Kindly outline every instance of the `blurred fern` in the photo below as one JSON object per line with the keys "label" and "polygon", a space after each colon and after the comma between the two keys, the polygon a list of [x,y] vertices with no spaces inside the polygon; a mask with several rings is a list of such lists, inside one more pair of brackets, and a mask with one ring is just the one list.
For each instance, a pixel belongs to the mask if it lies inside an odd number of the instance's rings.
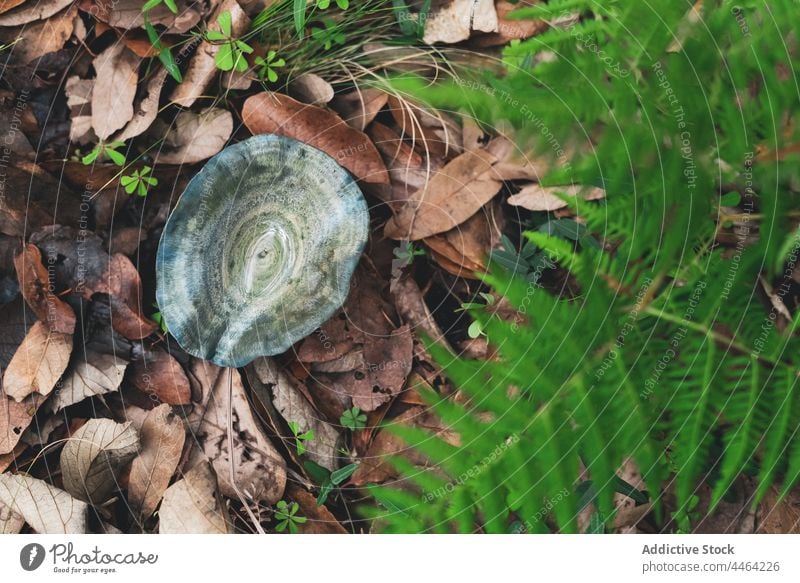
{"label": "blurred fern", "polygon": [[[743,472],[755,476],[757,488],[751,503],[755,506],[775,483],[785,495],[800,479],[800,392],[797,387],[797,316],[779,331],[777,309],[758,298],[761,282],[788,281],[797,258],[797,236],[791,216],[798,203],[797,47],[789,41],[796,4],[788,0],[763,1],[663,2],[656,7],[636,0],[555,0],[516,12],[519,18],[546,18],[554,25],[544,34],[508,46],[504,52],[505,77],[484,76],[475,84],[492,90],[466,91],[462,82],[429,84],[413,78],[396,80],[398,86],[435,106],[468,111],[486,125],[508,119],[537,155],[575,152],[542,181],[551,185],[599,185],[607,191],[603,204],[570,201],[595,238],[611,243],[603,250],[594,245],[575,246],[544,231],[526,233],[535,248],[571,271],[580,286],[580,295],[563,300],[544,292],[529,293],[533,283],[510,273],[505,255],[485,281],[529,317],[525,327],[473,312],[501,356],[497,361],[469,361],[433,344],[429,349],[470,402],[466,407],[432,393],[426,396],[445,424],[461,436],[457,447],[417,428],[392,429],[432,461],[432,469],[417,468],[402,458],[394,461],[414,486],[372,488],[382,508],[370,512],[388,532],[519,532],[576,531],[582,495],[553,496],[578,492],[579,476],[590,477],[596,513],[590,526],[595,531],[611,518],[620,465],[631,458],[641,471],[657,515],[663,520],[664,492],[675,493],[670,505],[678,530],[690,530],[700,483],[711,484],[713,510]],[[738,226],[738,244],[725,250],[717,243],[719,231],[733,222]],[[741,194],[734,219],[728,218],[729,191]]]}

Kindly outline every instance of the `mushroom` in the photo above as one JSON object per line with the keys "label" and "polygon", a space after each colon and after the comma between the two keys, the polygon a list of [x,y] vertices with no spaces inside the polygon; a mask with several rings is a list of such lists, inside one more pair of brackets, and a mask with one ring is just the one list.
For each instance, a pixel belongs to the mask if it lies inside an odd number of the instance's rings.
{"label": "mushroom", "polygon": [[276,135],[259,135],[228,147],[210,160],[188,185],[166,223],[157,252],[157,302],[170,333],[188,353],[226,367],[240,367],[258,357],[279,354],[318,328],[345,302],[354,270],[367,240],[369,217],[365,200],[351,176],[328,155],[302,142]]}

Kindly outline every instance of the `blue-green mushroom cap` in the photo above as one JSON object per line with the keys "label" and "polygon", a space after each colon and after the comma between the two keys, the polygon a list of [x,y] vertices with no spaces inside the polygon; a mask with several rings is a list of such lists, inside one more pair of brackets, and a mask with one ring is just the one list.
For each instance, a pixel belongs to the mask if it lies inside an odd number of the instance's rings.
{"label": "blue-green mushroom cap", "polygon": [[318,328],[343,304],[348,293],[351,277],[367,240],[369,217],[365,199],[351,176],[327,154],[296,140],[276,135],[259,135],[228,147],[207,162],[203,169],[191,180],[165,225],[157,252],[157,303],[168,329],[186,352],[225,367],[240,367],[258,357],[279,354]]}

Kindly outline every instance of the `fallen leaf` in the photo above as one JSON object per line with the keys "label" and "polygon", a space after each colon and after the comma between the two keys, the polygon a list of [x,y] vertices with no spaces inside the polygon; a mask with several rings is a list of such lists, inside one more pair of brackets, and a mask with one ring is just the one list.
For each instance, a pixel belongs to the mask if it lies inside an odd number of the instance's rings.
{"label": "fallen leaf", "polygon": [[254,135],[267,133],[283,135],[311,145],[328,154],[357,178],[368,183],[389,183],[389,177],[386,168],[375,146],[365,134],[347,125],[332,111],[317,106],[300,103],[288,96],[277,93],[261,93],[248,98],[245,102],[242,111],[243,122]]}
{"label": "fallen leaf", "polygon": [[[143,0],[80,0],[81,9],[89,13],[95,18],[114,28],[125,29],[140,28],[144,26],[144,15],[142,10]],[[201,16],[198,3],[188,0],[176,0],[177,13],[173,13],[163,2],[150,9],[147,13],[148,20],[151,24],[164,26],[171,33],[183,33],[187,32],[199,23]]]}
{"label": "fallen leaf", "polygon": [[39,534],[85,534],[87,529],[87,504],[72,497],[69,493],[43,481],[24,474],[11,474],[0,474],[0,502],[20,516]]}
{"label": "fallen leaf", "polygon": [[495,32],[498,28],[498,19],[493,0],[447,0],[439,3],[438,9],[432,8],[431,13],[425,23],[423,41],[428,44],[440,42],[453,44],[468,39],[472,31],[489,32]]}
{"label": "fallen leaf", "polygon": [[91,103],[95,79],[81,79],[76,74],[66,79],[65,94],[67,98],[67,105],[70,109],[70,141],[82,145],[98,141],[92,126]]}
{"label": "fallen leaf", "polygon": [[472,279],[478,279],[480,273],[484,273],[487,267],[486,260],[489,256],[491,251],[500,240],[502,211],[500,205],[492,201],[462,224],[446,232],[422,240],[431,249],[433,257],[446,270],[455,275]]}
{"label": "fallen leaf", "polygon": [[33,22],[42,19],[47,18],[53,15],[70,5],[75,0],[49,0],[48,2],[32,1],[4,12],[0,17],[0,27],[8,27],[17,26]]}
{"label": "fallen leaf", "polygon": [[172,149],[160,151],[156,162],[166,164],[192,164],[209,158],[220,152],[227,142],[233,132],[233,118],[229,111],[219,108],[209,108],[196,114],[191,112],[182,112],[177,116],[174,125],[165,139],[166,143],[170,145]]}
{"label": "fallen leaf", "polygon": [[19,442],[25,429],[30,425],[38,409],[45,400],[36,394],[32,395],[20,403],[7,396],[4,391],[0,389],[0,454],[5,454],[11,452]]}
{"label": "fallen leaf", "polygon": [[191,400],[191,389],[188,377],[181,366],[175,358],[161,348],[144,352],[142,358],[131,363],[129,370],[130,379],[133,386],[147,394],[156,397],[159,402],[174,405],[188,405]]}
{"label": "fallen leaf", "polygon": [[425,188],[416,192],[392,219],[388,220],[384,233],[393,239],[407,239],[413,241],[450,230],[468,219],[497,194],[502,186],[502,182],[494,177],[491,167],[497,158],[486,152],[479,150],[465,152],[453,160],[433,176]]}
{"label": "fallen leaf", "polygon": [[50,393],[66,369],[72,349],[72,335],[51,331],[40,321],[36,321],[33,325],[9,364],[3,375],[3,388],[7,396],[11,397],[20,402],[34,392],[45,396]]}
{"label": "fallen leaf", "polygon": [[3,14],[8,11],[18,6],[27,0],[0,0],[0,14]]}
{"label": "fallen leaf", "polygon": [[163,404],[148,412],[140,431],[141,453],[132,461],[128,489],[128,500],[135,512],[146,518],[153,514],[166,490],[180,460],[186,436],[184,422],[173,413],[169,405]]}
{"label": "fallen leaf", "polygon": [[606,191],[597,187],[586,187],[579,185],[544,187],[538,184],[534,183],[522,187],[520,191],[508,198],[508,203],[514,206],[519,206],[532,211],[554,211],[568,206],[567,202],[556,194],[562,194],[568,197],[576,197],[580,195],[583,200],[589,201],[603,199]]}
{"label": "fallen leaf", "polygon": [[757,533],[774,534],[800,534],[800,495],[796,489],[792,490],[781,501],[777,487],[771,486],[757,507]]}
{"label": "fallen leaf", "polygon": [[28,64],[44,55],[62,49],[74,30],[74,20],[77,14],[77,9],[73,6],[44,20],[16,28],[0,28],[0,42],[4,44],[16,43],[8,52],[10,61],[21,64]]}
{"label": "fallen leaf", "polygon": [[[197,99],[205,95],[207,88],[219,71],[215,61],[216,56],[222,45],[202,40],[192,58],[184,77],[183,82],[177,85],[170,96],[171,101],[185,108],[191,107]],[[218,16],[224,12],[231,14],[231,33],[234,38],[239,38],[250,29],[250,20],[235,0],[223,0],[212,15],[207,20],[209,30],[219,31]]]}
{"label": "fallen leaf", "polygon": [[345,122],[356,130],[363,131],[368,127],[388,101],[388,94],[378,89],[366,88],[368,89],[358,89],[334,98],[331,104]]}
{"label": "fallen leaf", "polygon": [[295,388],[286,374],[280,371],[273,360],[269,358],[263,357],[254,361],[254,369],[260,381],[271,389],[274,406],[287,423],[294,422],[298,424],[299,432],[313,431],[314,439],[307,446],[307,458],[332,471],[338,467],[338,458],[337,447],[340,436],[336,429],[321,418],[319,414],[309,401]]}
{"label": "fallen leaf", "polygon": [[230,532],[230,520],[224,503],[217,492],[217,480],[213,470],[207,462],[201,462],[196,465],[181,479],[168,488],[164,494],[159,513],[159,534],[225,534]]}
{"label": "fallen leaf", "polygon": [[135,106],[132,118],[121,131],[112,137],[110,141],[126,141],[141,134],[148,129],[156,118],[159,108],[159,101],[161,91],[166,79],[167,73],[166,68],[162,68],[150,78],[147,84],[146,93]]}
{"label": "fallen leaf", "polygon": [[133,104],[136,92],[140,59],[122,43],[114,43],[92,61],[96,73],[96,80],[92,94],[91,111],[93,128],[99,139],[104,141],[116,131],[122,128],[132,119],[134,112]]}
{"label": "fallen leaf", "polygon": [[550,25],[545,20],[529,19],[519,19],[511,20],[507,18],[508,14],[513,11],[534,4],[530,2],[511,3],[504,0],[498,0],[495,4],[498,20],[497,32],[478,35],[471,40],[470,45],[481,48],[507,45],[513,40],[523,40],[541,33],[548,29]]}
{"label": "fallen leaf", "polygon": [[[221,493],[225,496],[238,500],[240,495],[246,494],[251,500],[274,503],[282,497],[286,481],[286,464],[258,425],[246,396],[239,372],[235,369],[223,369],[205,361],[193,359],[189,367],[190,379],[201,399],[188,418],[188,425],[197,445],[190,463],[200,457],[210,461],[218,477]],[[229,435],[229,425],[235,430],[233,435]],[[233,456],[229,445],[232,440],[233,446]]]}
{"label": "fallen leaf", "polygon": [[332,86],[320,76],[312,73],[305,73],[292,79],[288,86],[289,93],[302,102],[307,104],[320,105],[330,102],[334,96],[334,91]]}
{"label": "fallen leaf", "polygon": [[308,491],[293,483],[287,484],[287,497],[292,500],[298,503],[300,510],[298,514],[308,519],[303,524],[299,525],[299,530],[301,534],[347,534],[347,531],[325,505],[317,505],[315,497]]}
{"label": "fallen leaf", "polygon": [[[28,305],[40,321],[46,324],[52,331],[67,334],[74,333],[76,322],[75,314],[71,307],[54,294],[51,285],[47,268],[43,265],[41,252],[36,245],[28,244],[23,249],[21,253],[15,257],[14,263],[22,294]],[[54,263],[56,259],[48,258],[48,264]]]}
{"label": "fallen leaf", "polygon": [[[537,182],[550,171],[553,165],[552,161],[546,156],[532,158],[513,141],[504,135],[492,139],[486,146],[485,150],[497,159],[493,168],[495,176],[499,179],[504,181],[517,180],[528,180]],[[567,153],[561,152],[561,160],[567,161]]]}
{"label": "fallen leaf", "polygon": [[69,372],[64,378],[53,399],[50,403],[53,411],[58,411],[66,407],[79,402],[87,398],[116,391],[120,385],[127,365],[126,361],[115,355],[101,353],[90,350],[85,350],[81,354],[74,356]]}
{"label": "fallen leaf", "polygon": [[110,419],[91,419],[71,435],[62,449],[60,459],[64,489],[76,498],[96,504],[104,502],[119,488],[117,477],[122,468],[137,455],[139,447],[139,437],[131,423],[117,423]]}
{"label": "fallen leaf", "polygon": [[447,346],[447,341],[441,329],[433,317],[426,303],[418,284],[410,274],[404,273],[397,278],[393,278],[390,287],[390,295],[402,320],[414,330],[421,330],[437,343],[442,343]]}
{"label": "fallen leaf", "polygon": [[25,519],[20,515],[13,511],[11,508],[0,502],[0,535],[5,534],[18,534],[22,529],[25,523]]}

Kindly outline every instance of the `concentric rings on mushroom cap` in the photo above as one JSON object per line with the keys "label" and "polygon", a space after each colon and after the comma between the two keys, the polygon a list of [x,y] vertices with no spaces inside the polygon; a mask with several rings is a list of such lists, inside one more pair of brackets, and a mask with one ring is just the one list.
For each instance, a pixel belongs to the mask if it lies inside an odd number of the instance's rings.
{"label": "concentric rings on mushroom cap", "polygon": [[241,367],[256,358],[283,352],[328,320],[346,299],[352,275],[367,240],[369,218],[365,200],[353,178],[328,155],[296,140],[274,135],[259,135],[224,149],[191,180],[167,222],[160,241],[157,257],[157,302],[169,331],[188,353],[227,367]]}

